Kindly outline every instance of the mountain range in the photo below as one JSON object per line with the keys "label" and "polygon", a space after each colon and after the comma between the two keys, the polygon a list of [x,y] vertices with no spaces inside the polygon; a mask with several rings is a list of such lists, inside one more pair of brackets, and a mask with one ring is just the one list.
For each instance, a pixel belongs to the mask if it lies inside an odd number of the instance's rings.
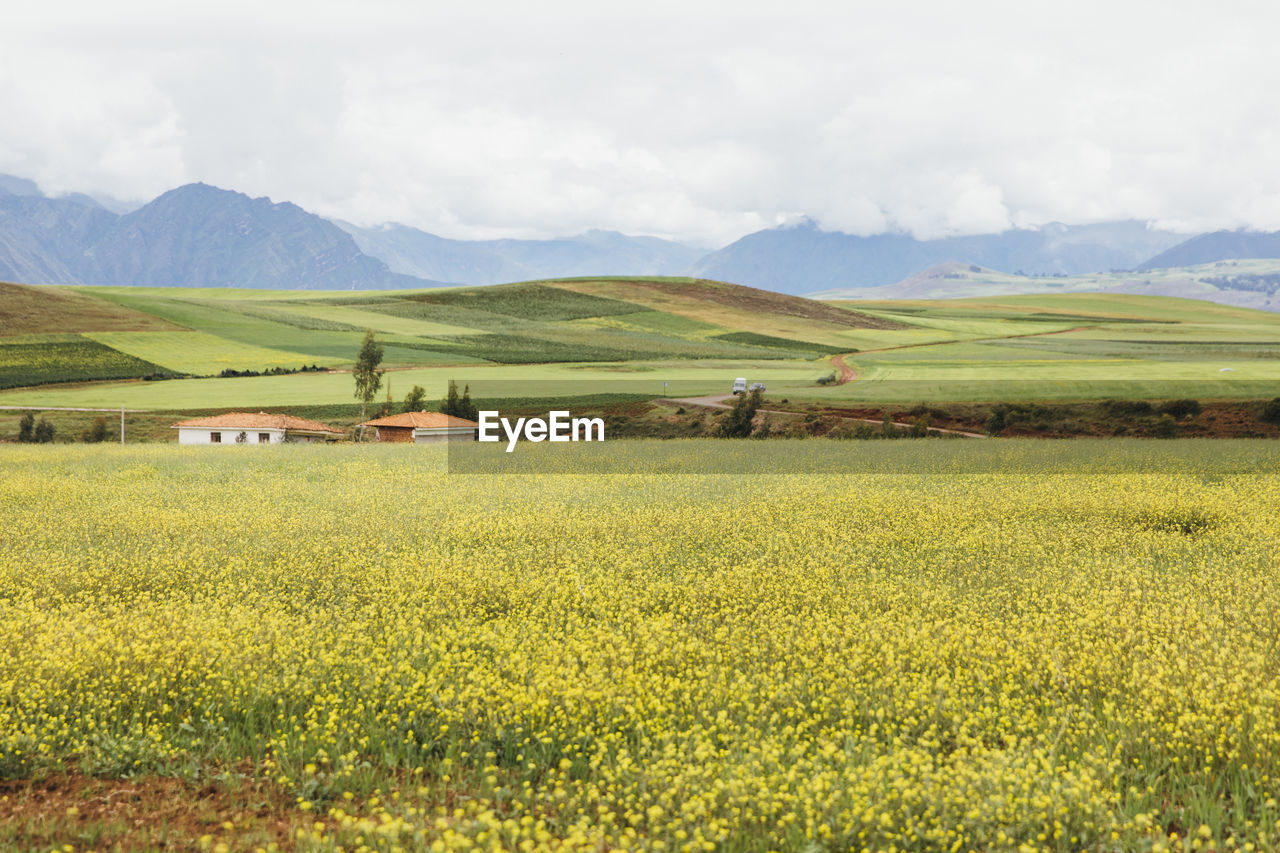
{"label": "mountain range", "polygon": [[610,231],[592,230],[578,236],[539,240],[502,240],[468,241],[447,239],[410,227],[396,224],[364,229],[342,221],[335,222],[354,238],[361,251],[385,261],[393,271],[420,277],[477,285],[550,278],[623,274],[636,275],[684,275],[707,251],[660,238],[630,236]]}
{"label": "mountain range", "polygon": [[1146,271],[1164,268],[1191,266],[1232,259],[1280,258],[1280,232],[1253,232],[1238,230],[1234,231],[1220,231],[1199,235],[1174,246],[1136,267],[1136,271]]}
{"label": "mountain range", "polygon": [[201,184],[192,184],[169,191],[136,210],[119,216],[85,195],[52,199],[39,195],[16,195],[0,186],[0,279],[28,283],[112,285],[238,286],[259,288],[354,289],[413,287],[437,284],[392,272],[385,263],[361,252],[350,235],[331,223],[287,202],[278,204]]}
{"label": "mountain range", "polygon": [[789,293],[807,293],[838,288],[880,286],[895,283],[932,266],[950,261],[962,261],[990,268],[1034,275],[1064,275],[1130,268],[1184,240],[1183,235],[1149,229],[1142,222],[1128,221],[1079,226],[1051,223],[1039,229],[1014,229],[997,234],[920,240],[908,235],[890,233],[864,237],[822,230],[808,219],[794,225],[753,233],[720,250],[707,255],[694,266],[691,274]]}
{"label": "mountain range", "polygon": [[117,200],[78,194],[50,199],[30,180],[0,174],[0,279],[25,283],[211,286],[300,289],[373,289],[488,284],[545,278],[615,275],[685,275],[728,281],[789,294],[858,290],[894,284],[945,262],[959,262],[1025,276],[1064,276],[1201,264],[1232,258],[1280,258],[1280,233],[1218,232],[1189,238],[1131,221],[1072,226],[1052,223],[1037,229],[1015,229],[996,234],[924,240],[893,233],[865,237],[823,230],[812,220],[755,232],[713,252],[664,239],[593,230],[576,236],[542,240],[452,240],[397,223],[369,228],[325,219],[288,202],[278,203],[199,183],[181,186],[137,208]]}

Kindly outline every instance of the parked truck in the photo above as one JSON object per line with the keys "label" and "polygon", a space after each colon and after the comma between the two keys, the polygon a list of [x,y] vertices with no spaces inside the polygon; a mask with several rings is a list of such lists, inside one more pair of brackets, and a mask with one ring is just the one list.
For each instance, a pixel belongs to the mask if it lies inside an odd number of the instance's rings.
{"label": "parked truck", "polygon": [[747,379],[742,377],[734,379],[732,393],[735,395],[746,393],[747,389]]}

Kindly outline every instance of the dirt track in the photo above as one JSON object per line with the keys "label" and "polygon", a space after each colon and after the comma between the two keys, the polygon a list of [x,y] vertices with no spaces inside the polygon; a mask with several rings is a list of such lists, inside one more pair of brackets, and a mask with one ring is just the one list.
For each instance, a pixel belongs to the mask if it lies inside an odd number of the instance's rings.
{"label": "dirt track", "polygon": [[845,355],[837,355],[832,357],[831,362],[836,367],[838,374],[834,385],[843,385],[856,378],[856,373],[845,361]]}

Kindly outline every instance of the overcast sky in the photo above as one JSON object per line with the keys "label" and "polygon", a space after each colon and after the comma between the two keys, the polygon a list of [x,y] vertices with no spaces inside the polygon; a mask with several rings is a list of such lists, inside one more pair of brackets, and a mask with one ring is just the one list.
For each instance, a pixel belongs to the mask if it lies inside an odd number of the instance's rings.
{"label": "overcast sky", "polygon": [[364,224],[397,221],[450,237],[552,236],[599,227],[714,246],[806,214],[828,229],[864,234],[900,229],[922,237],[998,231],[1015,225],[1136,218],[1183,230],[1244,226],[1280,230],[1280,5],[1269,2],[873,2],[574,3],[292,2],[143,3],[11,3],[0,31],[0,171],[33,178],[49,195],[79,190],[143,200],[185,182],[202,181]]}

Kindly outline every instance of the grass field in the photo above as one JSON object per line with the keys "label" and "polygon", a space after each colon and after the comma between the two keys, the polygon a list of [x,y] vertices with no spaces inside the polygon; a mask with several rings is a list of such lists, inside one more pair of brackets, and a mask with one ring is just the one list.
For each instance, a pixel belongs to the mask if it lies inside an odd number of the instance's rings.
{"label": "grass field", "polygon": [[[428,447],[0,447],[0,696],[0,847],[158,849],[394,849],[951,850],[1274,850],[1280,839],[1279,523],[1280,451],[1273,442],[1117,442],[942,442],[821,445],[814,442],[731,443],[773,474],[446,475],[442,452]],[[671,471],[701,471],[726,443],[662,443],[662,453],[688,453]],[[653,448],[639,442],[618,448],[643,463]]]}
{"label": "grass field", "polygon": [[[495,394],[513,397],[509,383],[563,379],[567,395],[574,380],[651,379],[655,395],[705,395],[726,389],[736,375],[767,383],[771,398],[825,403],[1099,399],[1118,396],[1142,398],[1268,398],[1280,395],[1280,315],[1181,299],[1114,294],[1067,293],[928,301],[822,303],[719,283],[688,279],[634,278],[547,281],[497,287],[351,293],[172,288],[7,288],[0,296],[16,323],[0,330],[0,348],[5,348],[5,385],[18,386],[0,393],[0,404],[42,406],[124,406],[162,410],[337,404],[351,400],[349,373],[209,381],[196,379],[158,383],[102,382],[76,386],[39,385],[53,380],[124,378],[162,370],[208,377],[228,368],[260,371],[317,364],[340,372],[349,367],[367,327],[383,341],[392,388],[399,397],[419,383],[431,398],[442,396],[448,380],[500,386]],[[52,339],[31,337],[54,327],[65,313],[60,331],[96,345],[101,371],[50,365]],[[842,352],[857,380],[824,388],[817,381],[837,371],[829,358]],[[111,359],[134,367],[105,368]],[[102,306],[98,319],[85,305]]]}
{"label": "grass field", "polygon": [[[774,385],[802,387],[830,368],[813,362],[767,361],[676,361],[672,362],[449,366],[396,370],[383,376],[398,400],[415,384],[426,387],[430,401],[444,397],[449,379],[472,384],[487,396],[504,397],[528,396],[524,392],[530,382],[538,384],[538,396],[596,393],[603,388],[630,393],[642,387],[653,396],[685,396],[725,392],[739,369]],[[299,405],[349,403],[353,400],[351,373],[310,373],[281,376],[195,379],[142,383],[95,383],[69,387],[41,387],[0,395],[0,404],[127,407],[149,409],[218,408],[242,406]]]}
{"label": "grass field", "polygon": [[60,335],[44,341],[5,343],[0,338],[0,389],[39,383],[57,383],[73,381],[123,379],[166,373],[163,367],[117,350],[85,337],[70,335]]}

